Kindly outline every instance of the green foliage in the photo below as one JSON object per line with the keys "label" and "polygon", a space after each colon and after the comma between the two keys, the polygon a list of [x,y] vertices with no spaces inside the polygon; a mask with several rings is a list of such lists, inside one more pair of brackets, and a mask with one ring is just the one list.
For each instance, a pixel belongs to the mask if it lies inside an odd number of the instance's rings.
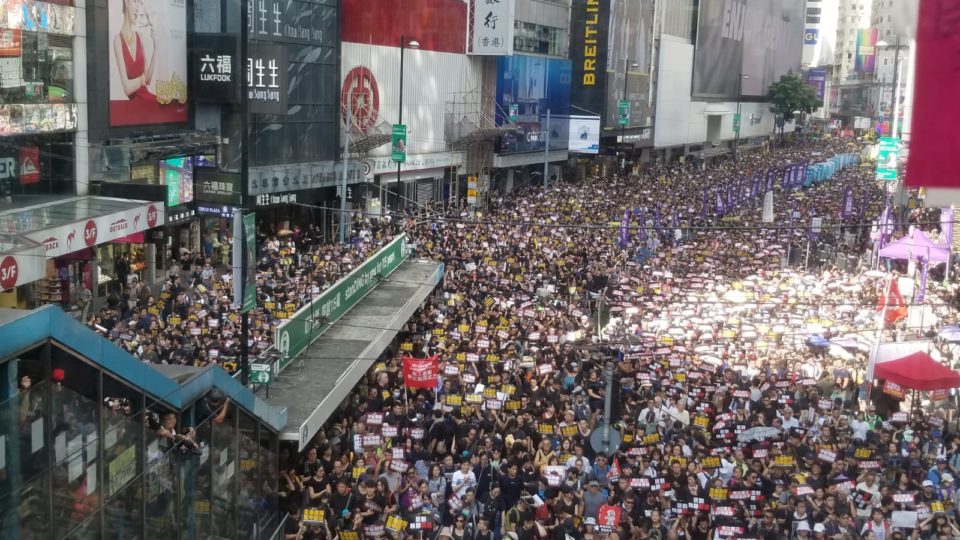
{"label": "green foliage", "polygon": [[807,84],[794,74],[789,73],[782,76],[778,82],[772,83],[769,87],[767,98],[771,105],[770,111],[787,122],[792,121],[795,117],[795,112],[810,113],[823,104],[816,94],[816,90],[812,86]]}

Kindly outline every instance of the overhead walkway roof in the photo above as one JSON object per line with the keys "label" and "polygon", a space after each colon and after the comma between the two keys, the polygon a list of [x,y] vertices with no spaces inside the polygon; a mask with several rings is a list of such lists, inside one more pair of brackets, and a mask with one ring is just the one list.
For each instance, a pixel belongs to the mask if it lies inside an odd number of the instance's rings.
{"label": "overhead walkway roof", "polygon": [[281,440],[297,441],[301,451],[361,379],[437,285],[443,277],[443,263],[424,260],[407,260],[346,314],[336,322],[276,378],[281,384],[271,387],[268,402],[277,406],[287,407],[288,426],[281,432]]}

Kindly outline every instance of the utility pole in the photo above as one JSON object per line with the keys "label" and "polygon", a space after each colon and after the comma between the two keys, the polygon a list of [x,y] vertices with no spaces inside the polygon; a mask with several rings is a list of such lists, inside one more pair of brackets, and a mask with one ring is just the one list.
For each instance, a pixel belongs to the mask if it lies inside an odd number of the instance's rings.
{"label": "utility pole", "polygon": [[[243,311],[244,291],[248,277],[248,268],[247,261],[249,257],[247,251],[246,232],[241,225],[241,240],[239,248],[241,252],[241,282],[239,290],[242,297],[235,299],[240,307],[241,330],[240,335],[240,382],[245,388],[249,382],[249,313]],[[249,178],[249,97],[246,77],[241,75],[241,96],[240,107],[241,121],[240,150],[241,216],[245,215],[248,202]],[[252,0],[242,0],[240,12],[241,22],[240,45],[239,49],[240,60],[245,67],[248,61],[248,3]],[[233,247],[238,250],[238,245]]]}
{"label": "utility pole", "polygon": [[352,120],[352,96],[347,95],[347,101],[346,122],[344,132],[343,169],[341,182],[340,205],[340,214],[339,243],[344,244],[346,240],[345,232],[347,225],[347,221],[346,202],[347,192],[348,172],[350,127]]}
{"label": "utility pole", "polygon": [[543,178],[543,185],[545,191],[548,187],[548,170],[549,156],[550,132],[551,112],[549,107],[546,112],[546,118],[544,134],[544,142],[545,146],[544,151]]}

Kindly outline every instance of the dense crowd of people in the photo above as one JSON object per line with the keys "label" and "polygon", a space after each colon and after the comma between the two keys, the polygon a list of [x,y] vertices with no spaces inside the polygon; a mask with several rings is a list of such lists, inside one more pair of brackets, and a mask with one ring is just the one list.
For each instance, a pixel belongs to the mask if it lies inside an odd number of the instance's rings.
{"label": "dense crowd of people", "polygon": [[[442,260],[447,270],[442,285],[409,322],[397,350],[387,354],[311,442],[305,456],[290,456],[283,465],[280,504],[289,509],[287,539],[440,538],[447,540],[717,539],[722,538],[888,540],[960,537],[955,518],[960,442],[948,429],[950,418],[941,406],[925,409],[864,380],[867,337],[876,335],[878,300],[890,292],[891,274],[872,269],[870,228],[884,209],[884,196],[869,171],[853,163],[822,182],[784,182],[783,168],[860,150],[834,141],[810,141],[768,154],[747,155],[703,169],[687,164],[645,168],[639,176],[598,178],[527,189],[496,200],[479,217],[463,204],[425,206],[406,224],[416,255]],[[409,389],[404,379],[404,356],[436,361],[436,383]],[[956,320],[950,291],[930,285],[927,300],[941,324]],[[898,315],[885,329],[886,339],[916,338],[925,329]],[[607,404],[614,442],[609,452],[597,451],[590,437],[603,420]],[[751,178],[770,172],[776,182],[747,190]],[[949,360],[949,347],[932,347],[938,358]],[[848,190],[855,194],[853,214],[844,206]],[[773,191],[773,206],[764,211],[765,192]],[[840,255],[853,255],[856,263],[839,265]],[[815,253],[829,247],[832,258]]]}
{"label": "dense crowd of people", "polygon": [[[236,371],[240,344],[240,319],[234,301],[231,270],[215,267],[210,260],[187,252],[170,273],[156,298],[148,285],[137,283],[86,320],[87,325],[116,343],[129,353],[145,362],[194,366],[220,365],[230,372]],[[260,354],[272,345],[276,326],[355,268],[394,237],[396,227],[383,220],[370,220],[358,215],[353,219],[350,243],[342,245],[323,241],[321,230],[312,224],[302,229],[295,227],[285,235],[265,234],[258,237],[257,292],[257,308],[250,322],[251,355]]]}

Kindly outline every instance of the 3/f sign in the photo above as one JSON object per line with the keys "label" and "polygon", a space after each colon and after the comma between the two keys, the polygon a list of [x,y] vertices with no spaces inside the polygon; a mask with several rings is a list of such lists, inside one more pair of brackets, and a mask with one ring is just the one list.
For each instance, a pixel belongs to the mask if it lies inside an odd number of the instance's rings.
{"label": "3/f sign", "polygon": [[393,124],[392,139],[392,149],[391,158],[394,163],[404,163],[406,159],[407,145],[407,127],[403,124]]}
{"label": "3/f sign", "polygon": [[509,116],[511,123],[516,123],[519,119],[519,105],[515,103],[510,105]]}

